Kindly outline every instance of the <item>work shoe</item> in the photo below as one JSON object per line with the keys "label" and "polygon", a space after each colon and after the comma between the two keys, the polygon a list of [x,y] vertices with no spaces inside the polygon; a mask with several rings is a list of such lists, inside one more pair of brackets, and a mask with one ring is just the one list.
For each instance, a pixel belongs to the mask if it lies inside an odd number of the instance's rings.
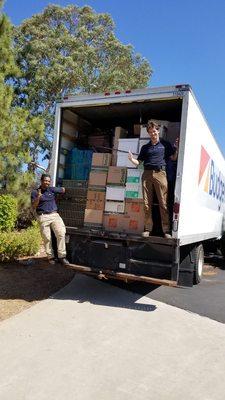
{"label": "work shoe", "polygon": [[65,258],[59,258],[59,262],[63,265],[69,265],[70,264],[69,261]]}
{"label": "work shoe", "polygon": [[169,233],[164,233],[164,238],[168,238],[166,239],[172,238],[171,234]]}
{"label": "work shoe", "polygon": [[142,237],[146,238],[150,236],[151,236],[151,232],[149,231],[146,231],[142,232]]}

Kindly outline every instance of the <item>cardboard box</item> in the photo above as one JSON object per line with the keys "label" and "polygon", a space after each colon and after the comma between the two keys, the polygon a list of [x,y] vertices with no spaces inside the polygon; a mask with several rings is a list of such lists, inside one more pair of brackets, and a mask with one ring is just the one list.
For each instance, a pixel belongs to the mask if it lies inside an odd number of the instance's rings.
{"label": "cardboard box", "polygon": [[140,183],[126,183],[125,198],[137,198],[141,199],[143,198],[142,189],[142,184]]}
{"label": "cardboard box", "polygon": [[100,210],[104,210],[105,202],[105,192],[103,189],[102,191],[98,190],[89,189],[87,195],[87,200],[86,207],[87,209]]}
{"label": "cardboard box", "polygon": [[[128,158],[128,153],[122,153],[118,152],[117,157],[117,166],[124,167],[132,168],[136,168],[136,167]],[[133,155],[135,159],[136,158],[137,160],[137,155]]]}
{"label": "cardboard box", "polygon": [[129,183],[136,183],[140,184],[141,183],[141,179],[143,172],[143,170],[139,169],[135,169],[131,168],[133,169],[128,168],[127,171],[127,177],[126,182]]}
{"label": "cardboard box", "polygon": [[89,209],[85,209],[84,225],[89,226],[101,226],[103,222],[103,210],[97,210]]}
{"label": "cardboard box", "polygon": [[[124,151],[129,152],[129,150],[133,153],[137,153],[138,151],[138,149],[139,139],[135,138],[136,139],[128,138],[126,139],[119,139],[118,148],[119,150],[123,150]],[[123,154],[122,152],[121,154]]]}
{"label": "cardboard box", "polygon": [[124,129],[121,127],[116,127],[115,129],[113,143],[112,160],[111,164],[113,165],[111,166],[116,166],[117,164],[117,152],[119,140],[121,138],[125,138],[127,136],[128,132]]}
{"label": "cardboard box", "polygon": [[107,170],[103,169],[102,170],[98,169],[94,170],[95,169],[91,170],[89,177],[89,186],[97,186],[104,187],[106,186],[107,176]]}
{"label": "cardboard box", "polygon": [[142,199],[126,199],[125,202],[125,214],[130,216],[134,216],[138,217],[143,218],[144,214],[144,203]]}
{"label": "cardboard box", "polygon": [[138,235],[144,231],[144,217],[139,215],[135,216],[135,215],[128,216],[130,215],[124,215],[123,226],[126,233],[129,233],[138,234]]}
{"label": "cardboard box", "polygon": [[114,166],[110,166],[108,171],[107,184],[108,185],[125,185],[126,179],[126,168],[122,167]]}
{"label": "cardboard box", "polygon": [[104,214],[103,221],[103,225],[106,231],[110,231],[123,232],[124,230],[124,215],[122,214]]}
{"label": "cardboard box", "polygon": [[111,201],[107,200],[105,203],[105,212],[114,213],[124,213],[125,209],[125,202],[119,201],[121,202],[115,201]]}
{"label": "cardboard box", "polygon": [[139,124],[134,124],[133,128],[133,132],[135,136],[140,136],[141,129],[141,125]]}
{"label": "cardboard box", "polygon": [[92,168],[95,167],[108,167],[110,165],[112,156],[110,153],[93,153],[92,160]]}
{"label": "cardboard box", "polygon": [[106,189],[106,200],[123,201],[124,201],[125,195],[125,187],[119,186],[107,186]]}

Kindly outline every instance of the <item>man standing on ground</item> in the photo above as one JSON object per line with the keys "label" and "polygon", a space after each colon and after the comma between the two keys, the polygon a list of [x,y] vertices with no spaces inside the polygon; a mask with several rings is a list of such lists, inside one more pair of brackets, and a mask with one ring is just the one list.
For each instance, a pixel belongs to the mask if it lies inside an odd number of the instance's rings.
{"label": "man standing on ground", "polygon": [[32,207],[36,210],[37,215],[37,219],[39,223],[42,237],[44,242],[45,249],[48,259],[49,263],[54,264],[55,262],[54,258],[54,254],[52,246],[51,235],[51,228],[56,236],[57,242],[57,246],[58,256],[59,262],[65,265],[70,264],[66,258],[66,254],[65,235],[66,231],[64,223],[57,211],[57,207],[55,199],[55,194],[60,193],[65,193],[65,188],[59,187],[50,187],[51,180],[51,176],[47,174],[43,174],[41,177],[41,184],[38,189],[32,191],[31,196]]}
{"label": "man standing on ground", "polygon": [[168,142],[162,139],[159,139],[159,126],[153,122],[148,122],[148,123],[146,128],[150,138],[149,144],[143,145],[137,159],[134,158],[131,152],[129,152],[128,159],[137,167],[141,161],[144,163],[144,171],[142,177],[142,182],[145,217],[145,230],[142,235],[144,237],[150,236],[153,228],[152,212],[153,196],[153,189],[154,187],[158,199],[163,233],[165,238],[171,238],[170,229],[169,216],[167,202],[168,186],[166,172],[166,161],[170,158],[174,160],[177,158],[177,150]]}

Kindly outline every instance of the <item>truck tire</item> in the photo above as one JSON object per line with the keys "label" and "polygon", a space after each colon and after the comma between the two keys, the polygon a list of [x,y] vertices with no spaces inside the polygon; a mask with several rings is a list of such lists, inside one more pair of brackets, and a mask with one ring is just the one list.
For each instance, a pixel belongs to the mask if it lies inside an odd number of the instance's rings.
{"label": "truck tire", "polygon": [[201,244],[197,244],[192,251],[192,258],[194,266],[194,270],[193,281],[194,284],[197,284],[201,282],[202,274],[203,274],[204,256],[204,252],[203,245]]}
{"label": "truck tire", "polygon": [[220,250],[224,259],[225,259],[225,235],[223,235],[220,241]]}

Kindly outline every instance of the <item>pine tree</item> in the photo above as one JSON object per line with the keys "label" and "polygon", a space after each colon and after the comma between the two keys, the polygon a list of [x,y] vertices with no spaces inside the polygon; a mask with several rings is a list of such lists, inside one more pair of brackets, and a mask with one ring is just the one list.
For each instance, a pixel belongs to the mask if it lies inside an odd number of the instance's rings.
{"label": "pine tree", "polygon": [[[9,20],[2,12],[0,7],[0,122],[0,182],[1,186],[6,188],[7,192],[17,195],[21,198],[21,204],[26,200],[22,200],[24,192],[33,179],[33,174],[26,171],[25,165],[31,161],[32,157],[32,153],[34,149],[42,139],[44,135],[44,126],[43,121],[40,117],[32,116],[28,110],[14,105],[16,95],[12,83],[14,78],[19,76],[20,72],[15,62],[15,56],[12,39],[13,35],[13,31],[12,26]],[[0,6],[1,8],[3,3],[1,0]]]}

